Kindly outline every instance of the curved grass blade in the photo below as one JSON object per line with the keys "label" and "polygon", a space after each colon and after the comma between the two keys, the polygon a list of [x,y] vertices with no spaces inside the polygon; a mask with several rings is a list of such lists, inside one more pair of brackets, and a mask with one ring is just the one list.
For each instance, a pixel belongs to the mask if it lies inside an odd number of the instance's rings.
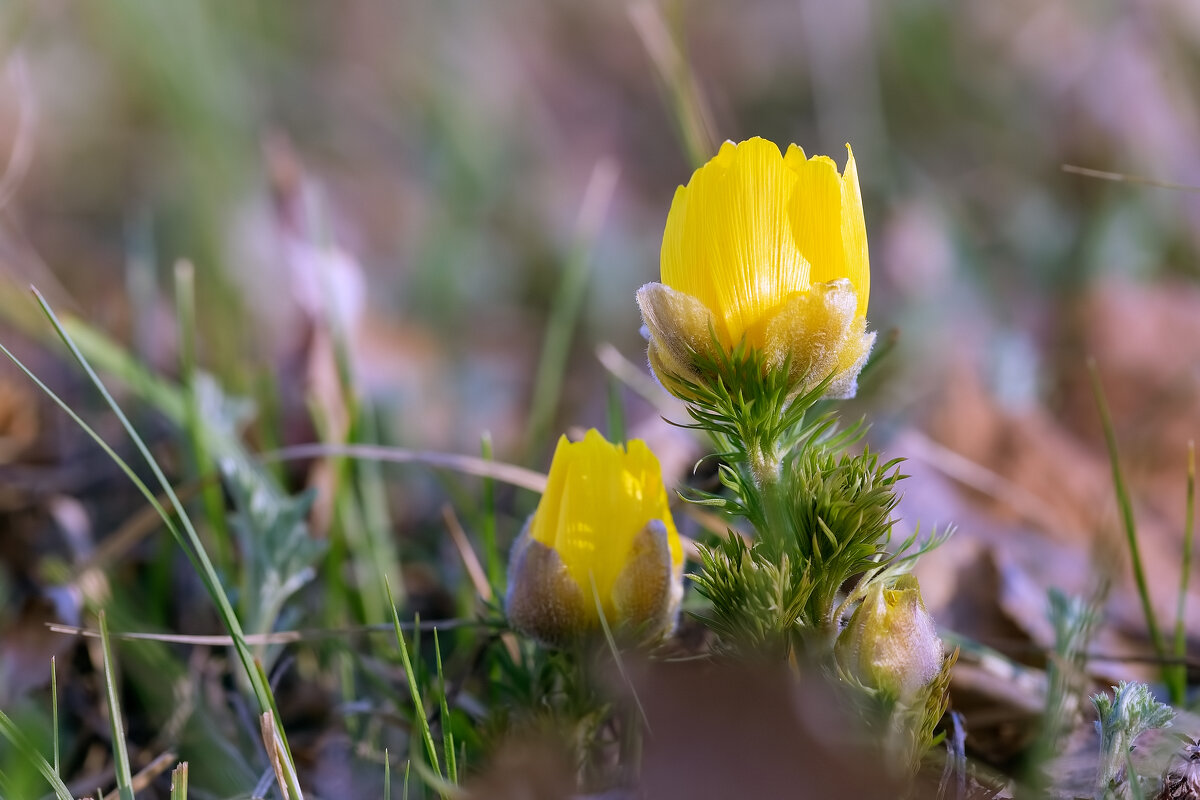
{"label": "curved grass blade", "polygon": [[[270,686],[255,667],[252,655],[245,642],[241,625],[222,587],[216,571],[195,528],[173,488],[147,446],[38,289],[32,288],[36,300],[60,338],[119,421],[167,496],[173,513],[169,513],[127,463],[59,397],[10,351],[1,344],[0,349],[52,400],[70,416],[106,453],[159,513],[168,529],[181,545],[215,603],[223,623],[232,636],[234,647],[261,711],[270,710],[274,704]],[[277,716],[276,723],[282,739],[283,732]],[[285,750],[285,756],[291,763],[291,754]]]}
{"label": "curved grass blade", "polygon": [[20,754],[28,763],[33,764],[46,780],[58,800],[73,800],[73,796],[61,779],[54,768],[25,736],[18,725],[4,712],[0,710],[0,733]]}

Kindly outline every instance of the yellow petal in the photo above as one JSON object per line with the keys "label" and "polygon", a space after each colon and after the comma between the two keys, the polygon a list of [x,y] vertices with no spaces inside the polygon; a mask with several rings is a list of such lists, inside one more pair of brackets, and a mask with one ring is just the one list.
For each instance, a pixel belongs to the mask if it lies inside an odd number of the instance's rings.
{"label": "yellow petal", "polygon": [[842,236],[846,256],[845,275],[854,286],[858,299],[857,316],[865,317],[868,305],[870,286],[869,258],[865,223],[856,164],[851,146],[847,143],[848,160],[842,178]]}
{"label": "yellow petal", "polygon": [[786,218],[794,238],[794,245],[810,265],[809,279],[811,283],[822,283],[846,276],[846,254],[843,242],[843,181],[832,159],[820,155],[806,160],[802,150],[794,145],[789,148],[785,161],[797,177],[793,192],[789,199]]}
{"label": "yellow petal", "polygon": [[559,438],[552,459],[546,487],[531,522],[529,533],[529,537],[553,549],[556,545],[558,521],[561,515],[561,505],[570,470],[570,463],[573,459],[570,442],[565,435]]}
{"label": "yellow petal", "polygon": [[793,233],[788,224],[788,212],[797,182],[797,172],[785,164],[775,144],[757,137],[736,145],[726,142],[713,160],[695,172],[687,186],[677,191],[668,216],[661,255],[662,283],[694,297],[715,313],[718,334],[727,346],[736,345],[750,326],[795,292],[808,290],[810,265],[797,248]]}
{"label": "yellow petal", "polygon": [[682,547],[670,515],[658,461],[642,441],[634,440],[626,448],[607,442],[596,430],[590,430],[581,442],[570,444],[564,437],[558,442],[548,479],[547,488],[530,524],[530,538],[555,550],[573,581],[581,588],[593,619],[596,615],[593,585],[602,611],[615,621],[619,621],[612,599],[613,586],[629,560],[634,540],[651,521],[660,520],[666,531],[673,564],[682,564]]}

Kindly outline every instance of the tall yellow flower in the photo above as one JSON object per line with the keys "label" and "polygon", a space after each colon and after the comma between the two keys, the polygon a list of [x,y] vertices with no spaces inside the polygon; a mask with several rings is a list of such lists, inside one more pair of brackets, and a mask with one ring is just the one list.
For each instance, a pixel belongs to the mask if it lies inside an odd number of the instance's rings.
{"label": "tall yellow flower", "polygon": [[613,628],[627,627],[647,636],[659,635],[672,628],[682,594],[683,550],[671,516],[658,460],[642,440],[632,440],[627,448],[607,442],[600,433],[591,429],[580,443],[569,443],[565,436],[559,439],[549,472],[547,488],[510,555],[506,610],[512,626],[546,642],[557,643],[598,630],[601,612]]}
{"label": "tall yellow flower", "polygon": [[726,142],[715,157],[694,173],[689,183],[676,191],[666,224],[661,254],[661,283],[649,283],[638,291],[637,300],[650,337],[649,356],[652,368],[667,387],[672,388],[671,376],[706,383],[702,364],[713,362],[714,346],[729,351],[741,344],[758,352],[764,370],[778,370],[787,364],[797,392],[832,376],[826,396],[852,397],[875,335],[865,331],[869,286],[868,250],[856,167],[851,149],[843,175],[828,156],[806,157],[802,149],[792,144],[784,155],[770,142],[756,137],[739,144]]}

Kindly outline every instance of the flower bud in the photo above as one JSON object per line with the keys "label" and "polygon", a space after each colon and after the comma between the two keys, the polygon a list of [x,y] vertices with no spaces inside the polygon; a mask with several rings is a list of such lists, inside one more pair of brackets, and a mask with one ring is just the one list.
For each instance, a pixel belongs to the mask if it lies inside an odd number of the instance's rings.
{"label": "flower bud", "polygon": [[857,390],[857,380],[876,335],[865,330],[869,285],[867,242],[855,161],[850,151],[844,175],[827,156],[806,157],[802,149],[792,144],[783,156],[772,142],[756,138],[737,144],[726,142],[714,158],[695,172],[687,186],[677,189],[667,220],[661,255],[661,283],[646,284],[636,296],[648,332],[650,365],[666,388],[680,394],[676,378],[703,385],[713,380],[707,366],[743,344],[757,354],[765,371],[788,370],[794,393],[805,391],[830,378],[826,397],[852,397]]}
{"label": "flower bud", "polygon": [[940,675],[945,659],[943,646],[932,618],[924,606],[916,577],[904,574],[890,587],[874,582],[867,590],[866,595],[839,636],[836,645],[837,657],[842,666],[868,687],[888,692],[903,702],[908,702]]}
{"label": "flower bud", "polygon": [[597,431],[591,429],[580,443],[569,443],[565,437],[560,438],[551,464],[546,491],[510,553],[506,612],[513,627],[548,643],[561,643],[599,630],[601,613],[612,628],[632,630],[645,637],[661,636],[673,627],[682,593],[683,549],[669,510],[658,461],[642,440],[633,440],[625,447],[607,442]]}

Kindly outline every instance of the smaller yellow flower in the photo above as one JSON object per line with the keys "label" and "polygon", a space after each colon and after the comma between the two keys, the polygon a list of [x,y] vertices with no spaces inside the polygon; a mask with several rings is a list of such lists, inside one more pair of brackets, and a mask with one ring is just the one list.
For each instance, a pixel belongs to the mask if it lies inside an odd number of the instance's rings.
{"label": "smaller yellow flower", "polygon": [[836,646],[837,658],[847,670],[869,687],[888,691],[906,703],[938,677],[945,661],[945,653],[933,619],[924,606],[917,579],[911,575],[903,575],[890,588],[880,583],[870,585],[865,597],[839,636]]}
{"label": "smaller yellow flower", "polygon": [[851,149],[843,175],[828,156],[806,157],[802,149],[792,144],[782,156],[776,145],[758,137],[737,144],[726,142],[715,157],[695,172],[686,187],[677,189],[667,220],[661,252],[661,283],[648,283],[637,292],[637,301],[649,334],[649,360],[654,371],[670,390],[674,376],[696,383],[708,383],[697,360],[714,362],[714,345],[728,352],[743,343],[758,354],[766,371],[780,370],[787,364],[797,393],[831,377],[826,397],[852,397],[876,334],[865,331],[870,276],[864,220],[855,161]]}
{"label": "smaller yellow flower", "polygon": [[628,628],[650,638],[672,629],[682,594],[683,547],[671,516],[658,460],[642,440],[633,440],[625,447],[607,442],[599,432],[590,429],[581,442],[571,443],[562,436],[553,455],[546,491],[511,551],[506,609],[510,623],[517,629],[549,643],[559,643],[598,630],[601,612],[612,628]]}

